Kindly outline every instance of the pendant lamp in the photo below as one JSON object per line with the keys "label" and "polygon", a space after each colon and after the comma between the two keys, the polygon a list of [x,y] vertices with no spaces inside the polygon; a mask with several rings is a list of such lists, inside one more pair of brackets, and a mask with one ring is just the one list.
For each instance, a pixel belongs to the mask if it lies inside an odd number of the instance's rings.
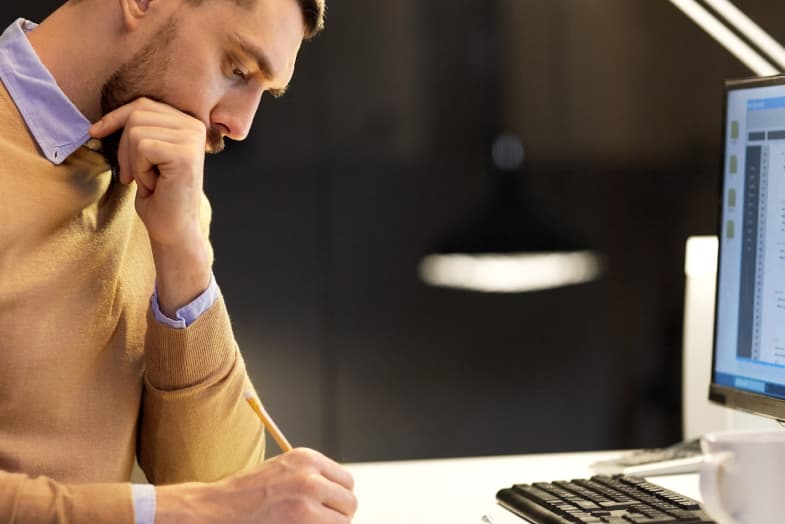
{"label": "pendant lamp", "polygon": [[492,148],[492,170],[494,178],[494,186],[488,200],[444,238],[433,251],[422,258],[418,268],[419,278],[430,285],[491,293],[522,293],[583,283],[596,279],[602,272],[601,256],[574,235],[561,230],[543,218],[525,192],[523,173],[524,148],[519,139],[512,134],[503,134],[496,139]]}

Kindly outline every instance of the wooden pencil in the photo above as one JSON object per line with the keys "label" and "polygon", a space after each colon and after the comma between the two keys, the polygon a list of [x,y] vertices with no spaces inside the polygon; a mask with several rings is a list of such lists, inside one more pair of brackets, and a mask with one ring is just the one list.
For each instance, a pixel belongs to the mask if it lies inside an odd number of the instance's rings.
{"label": "wooden pencil", "polygon": [[283,453],[293,450],[292,446],[272,419],[261,404],[251,392],[245,392],[245,399],[261,421],[264,426],[272,436]]}

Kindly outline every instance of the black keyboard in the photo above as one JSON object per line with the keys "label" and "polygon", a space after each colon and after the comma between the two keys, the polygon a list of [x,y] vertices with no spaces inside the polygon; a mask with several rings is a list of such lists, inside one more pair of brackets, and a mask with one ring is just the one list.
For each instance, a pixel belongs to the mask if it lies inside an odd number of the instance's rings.
{"label": "black keyboard", "polygon": [[516,485],[499,491],[496,496],[499,504],[526,520],[536,524],[563,524],[586,523],[635,524],[708,523],[714,522],[703,510],[697,501],[651,483],[639,477],[617,475],[613,476],[598,475],[587,479]]}

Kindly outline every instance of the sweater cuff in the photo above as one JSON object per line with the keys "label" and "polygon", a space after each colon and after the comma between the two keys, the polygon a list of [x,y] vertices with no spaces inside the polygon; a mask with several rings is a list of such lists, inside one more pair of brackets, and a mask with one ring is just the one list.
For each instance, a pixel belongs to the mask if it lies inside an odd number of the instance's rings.
{"label": "sweater cuff", "polygon": [[76,484],[69,487],[71,494],[71,507],[75,509],[73,522],[129,522],[132,509],[129,484]]}
{"label": "sweater cuff", "polygon": [[229,373],[236,359],[237,349],[223,298],[219,295],[214,304],[187,328],[181,329],[174,328],[161,324],[155,319],[151,307],[148,311],[148,323],[145,347],[145,368],[146,378],[150,385],[160,390],[169,391],[187,388],[198,385],[208,385],[219,381]]}

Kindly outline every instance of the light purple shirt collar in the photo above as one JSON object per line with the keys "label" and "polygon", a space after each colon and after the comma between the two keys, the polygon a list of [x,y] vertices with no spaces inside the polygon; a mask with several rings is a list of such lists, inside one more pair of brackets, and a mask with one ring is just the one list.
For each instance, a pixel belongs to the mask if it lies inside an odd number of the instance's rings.
{"label": "light purple shirt collar", "polygon": [[20,17],[0,35],[0,78],[21,114],[28,128],[38,144],[43,155],[54,164],[58,165],[90,139],[88,131],[91,124],[62,91],[55,80],[39,59],[25,33],[32,31],[38,25]]}

